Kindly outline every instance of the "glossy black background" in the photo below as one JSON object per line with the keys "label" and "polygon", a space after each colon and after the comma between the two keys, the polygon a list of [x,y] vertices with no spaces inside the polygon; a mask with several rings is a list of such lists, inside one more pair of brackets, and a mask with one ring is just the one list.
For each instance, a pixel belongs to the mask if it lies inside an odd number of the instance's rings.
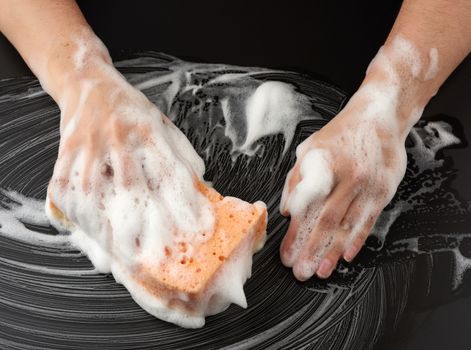
{"label": "glossy black background", "polygon": [[[368,64],[387,35],[400,6],[401,1],[291,1],[281,4],[265,1],[172,1],[78,1],[87,19],[109,49],[114,60],[126,56],[127,50],[156,50],[194,61],[268,67],[300,71],[333,83],[351,95],[361,82]],[[471,320],[471,298],[466,298],[442,306],[437,299],[437,306],[414,317],[414,321],[407,320],[399,330],[395,341],[383,346],[389,349],[471,349],[471,335],[468,331]],[[443,115],[456,118],[463,126],[463,132],[467,140],[471,140],[471,57],[468,57],[448,80],[424,112],[424,118],[432,118]],[[471,199],[471,164],[470,148],[452,149],[453,160],[458,172],[454,187],[466,199]],[[19,56],[4,38],[0,36],[0,78],[14,77],[31,74]]]}

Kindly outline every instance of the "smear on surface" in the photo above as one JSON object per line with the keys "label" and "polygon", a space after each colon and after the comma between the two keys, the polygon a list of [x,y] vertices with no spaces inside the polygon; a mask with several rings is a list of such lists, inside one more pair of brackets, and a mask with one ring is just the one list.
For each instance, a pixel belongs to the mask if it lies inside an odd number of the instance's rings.
{"label": "smear on surface", "polygon": [[[190,332],[150,317],[134,303],[126,290],[109,276],[98,273],[86,257],[68,244],[66,239],[45,223],[43,214],[35,209],[44,203],[46,188],[57,153],[59,113],[53,102],[41,92],[36,82],[22,80],[1,82],[0,91],[7,92],[0,100],[0,187],[8,190],[0,193],[0,246],[0,314],[0,348],[21,348],[42,347],[51,349],[97,347],[102,349],[153,348],[157,346],[173,349],[213,348],[260,349],[284,347],[299,348],[365,349],[365,344],[372,348],[384,335],[395,328],[407,303],[410,291],[417,282],[417,259],[425,259],[431,270],[424,298],[435,293],[431,279],[435,278],[433,260],[448,254],[453,262],[457,251],[462,255],[449,277],[450,293],[459,293],[466,281],[467,259],[469,252],[469,206],[450,189],[453,171],[439,150],[458,141],[446,122],[420,122],[407,139],[409,162],[405,178],[393,202],[384,211],[368,246],[352,264],[341,263],[331,279],[324,281],[314,279],[302,284],[295,281],[290,271],[282,267],[277,254],[280,242],[289,222],[278,214],[278,209],[284,178],[294,161],[295,147],[305,138],[332,118],[342,106],[346,96],[330,86],[293,73],[227,66],[190,64],[157,53],[119,63],[122,72],[168,115],[187,136],[207,165],[205,178],[225,195],[234,195],[247,201],[264,200],[269,210],[269,238],[263,251],[255,256],[253,276],[245,286],[249,309],[231,307],[223,313],[209,317],[204,328]],[[284,132],[262,137],[247,148],[243,147],[247,137],[246,112],[246,102],[263,83],[269,81],[279,81],[305,96],[293,99],[303,103],[304,116],[295,129],[291,144],[287,146]]]}

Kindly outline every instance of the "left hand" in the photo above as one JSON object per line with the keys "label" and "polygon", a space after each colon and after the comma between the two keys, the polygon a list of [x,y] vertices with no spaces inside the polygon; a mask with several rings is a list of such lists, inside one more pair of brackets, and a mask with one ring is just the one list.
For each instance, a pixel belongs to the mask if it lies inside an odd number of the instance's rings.
{"label": "left hand", "polygon": [[390,202],[405,172],[407,159],[404,142],[405,136],[394,123],[395,113],[389,104],[366,93],[359,91],[350,101],[342,112],[329,123],[297,147],[297,162],[287,177],[281,203],[281,211],[283,215],[291,215],[291,223],[281,246],[281,259],[285,266],[293,268],[293,273],[298,280],[307,280],[315,274],[319,277],[326,278],[331,274],[340,258],[350,261],[355,257],[363,245],[383,208]]}

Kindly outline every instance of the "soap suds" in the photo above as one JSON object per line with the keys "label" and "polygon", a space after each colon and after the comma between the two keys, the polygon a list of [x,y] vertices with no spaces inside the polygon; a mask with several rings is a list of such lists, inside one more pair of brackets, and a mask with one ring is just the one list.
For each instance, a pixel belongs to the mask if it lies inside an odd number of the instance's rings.
{"label": "soap suds", "polygon": [[44,210],[44,201],[37,200],[25,197],[14,191],[6,191],[0,188],[0,195],[10,199],[7,205],[0,206],[0,229],[1,233],[13,239],[21,239],[22,241],[31,242],[35,244],[41,245],[45,244],[55,246],[59,246],[67,244],[66,236],[38,235],[37,233],[26,228],[24,224],[27,223],[44,226],[49,224],[49,220]]}
{"label": "soap suds", "polygon": [[[303,153],[303,146],[299,146],[296,152],[298,156],[303,156],[304,161],[300,165],[300,181],[292,191],[288,194],[288,185],[284,188],[280,204],[280,208],[284,211],[288,210],[292,216],[303,218],[299,222],[299,226],[295,241],[291,247],[289,256],[284,263],[292,266],[305,245],[322,209],[322,203],[332,190],[334,182],[334,175],[329,164],[328,155],[323,151],[319,149],[314,149]],[[314,266],[318,265],[317,260],[313,263],[304,264],[303,270],[315,270]],[[287,177],[286,183],[290,183],[293,170],[291,170]],[[319,244],[326,250],[326,241]]]}
{"label": "soap suds", "polygon": [[[284,208],[288,208],[293,215],[300,215],[304,214],[305,209],[310,205],[316,206],[315,203],[319,203],[328,196],[332,189],[334,182],[334,176],[329,164],[328,155],[323,150],[317,149],[309,150],[305,155],[300,155],[302,147],[298,147],[297,152],[297,156],[303,156],[303,162],[301,163],[300,170],[301,179],[289,197],[287,191],[283,192],[284,196],[282,198],[280,206]],[[291,178],[289,174],[287,181]]]}
{"label": "soap suds", "polygon": [[262,137],[282,133],[285,141],[284,151],[286,152],[293,138],[296,127],[300,121],[307,117],[302,114],[309,102],[305,95],[297,94],[294,90],[293,86],[282,82],[265,82],[259,86],[247,101],[245,114],[247,121],[247,135],[245,141],[237,150],[246,154],[250,151],[252,145]]}
{"label": "soap suds", "polygon": [[[44,334],[69,344],[86,340],[105,347],[112,336],[120,339],[116,346],[126,348],[142,341],[157,347],[163,340],[178,347],[197,343],[239,349],[270,346],[274,339],[284,339],[278,345],[297,344],[322,348],[341,336],[344,341],[338,346],[349,348],[361,347],[367,333],[369,338],[378,336],[388,325],[384,319],[400,316],[398,304],[407,300],[407,281],[415,265],[412,261],[402,264],[390,247],[400,233],[409,234],[407,227],[397,229],[386,237],[389,243],[379,252],[370,253],[350,265],[340,264],[339,274],[325,283],[314,279],[301,288],[289,272],[280,268],[277,254],[278,240],[287,228],[276,210],[280,192],[270,192],[273,183],[271,179],[266,187],[257,187],[270,209],[270,238],[265,249],[257,256],[256,277],[246,290],[249,300],[249,309],[244,311],[233,309],[216,317],[203,329],[190,332],[151,319],[128,299],[128,293],[106,276],[97,274],[83,254],[68,247],[48,247],[49,243],[39,243],[43,234],[24,227],[25,238],[18,255],[8,258],[7,244],[14,244],[13,237],[19,238],[15,227],[9,236],[0,227],[0,237],[5,244],[1,252],[2,287],[8,286],[1,298],[0,307],[22,312],[27,308],[26,318],[5,321],[4,326],[21,327],[22,345],[38,340],[33,334]],[[12,173],[2,179],[2,186],[13,188],[32,197],[44,198],[44,186],[52,161],[43,153],[43,148],[55,149],[57,137],[56,111],[40,89],[35,87],[25,93],[22,84],[13,94],[0,97],[3,110],[17,110],[25,115],[15,117],[2,128],[1,136],[7,135],[0,161],[6,175],[13,168]],[[191,85],[196,79],[190,76],[203,77],[207,83],[216,75],[223,74],[226,84],[213,92],[210,84],[203,83],[195,92],[202,94],[201,101],[213,100],[211,108],[218,108],[216,97],[233,96],[226,86],[243,87],[249,97],[262,82],[252,85],[252,77],[265,74],[264,70],[238,67],[241,79],[233,82],[227,73],[227,66],[207,65],[193,65],[188,76],[181,72],[188,63],[176,60],[169,63],[158,56],[119,63],[132,83],[146,85],[144,92],[175,120],[181,112],[186,116],[177,125],[186,131],[185,122],[194,118],[181,96],[186,83]],[[449,185],[423,180],[415,171],[438,174],[447,180],[449,174],[441,168],[443,157],[422,156],[421,151],[437,146],[435,133],[424,132],[426,122],[413,129],[411,134],[428,141],[425,147],[408,149],[414,162],[408,172],[406,185],[397,195],[405,202],[417,192],[423,194],[412,201],[410,212],[414,223],[417,211],[423,210],[434,196],[448,197]],[[281,179],[289,169],[276,163],[271,169],[270,154],[265,149],[263,164],[252,168],[246,164],[237,170],[240,177],[231,178],[231,162],[227,149],[209,154],[207,165],[227,157],[229,166],[224,181],[216,180],[216,187],[244,191],[243,176],[258,178],[268,172]],[[167,71],[178,72],[174,76],[184,76],[180,90],[176,89],[169,113],[167,109],[168,103],[159,95],[170,86]],[[313,89],[311,103],[318,101],[317,108],[326,105],[323,115],[332,116],[328,111],[336,111],[339,102],[333,103],[334,89],[327,100],[321,100],[328,86],[320,85],[320,93]],[[299,142],[299,133],[304,136],[316,130],[325,120],[313,112],[310,123],[302,123],[293,142]],[[204,142],[198,149],[205,156],[203,150],[224,144],[224,137],[212,134],[216,129],[209,128]],[[433,206],[429,221],[416,223],[424,232],[424,237],[431,236],[428,232],[438,211]],[[304,79],[279,72],[269,78],[304,84]],[[417,237],[398,247],[397,252],[417,249],[418,241]],[[38,137],[13,133],[18,123],[37,133]],[[112,327],[107,333],[103,327],[97,335],[97,320],[103,320],[100,326],[126,323],[126,332],[120,327]],[[449,241],[454,235],[461,237],[462,233],[453,231],[454,223],[448,223],[449,230],[439,235]],[[209,109],[198,122],[217,117],[223,119],[221,111]],[[66,332],[58,319],[68,319],[76,325],[73,334]],[[38,324],[23,323],[30,316],[41,317],[49,323]],[[245,141],[244,129],[235,123],[235,135]],[[394,263],[374,260],[377,256],[393,256]],[[448,134],[452,129],[445,122],[438,122]],[[165,77],[160,85],[153,82],[157,75]],[[29,265],[20,261],[25,256],[33,259]],[[196,134],[189,133],[192,142],[199,142]],[[38,201],[38,210],[43,211],[44,201]],[[245,109],[245,96],[237,102]],[[34,170],[28,171],[22,164],[31,164]],[[68,242],[68,236],[61,235],[56,238]],[[256,156],[246,161],[257,165]],[[3,345],[9,339],[5,334],[0,341]],[[440,215],[436,217],[438,223],[447,220]],[[389,304],[388,295],[394,297],[393,305]],[[9,121],[10,112],[1,115]],[[65,303],[56,303],[55,295]],[[230,338],[224,336],[227,329],[231,334]],[[236,117],[244,120],[243,112]],[[385,237],[388,230],[378,233]],[[5,214],[11,216],[11,211],[5,209]],[[290,160],[295,155],[289,150]],[[234,111],[236,102],[231,99]],[[26,297],[31,303],[25,306]],[[143,323],[151,328],[142,328]],[[219,126],[224,131],[224,123]]]}
{"label": "soap suds", "polygon": [[438,71],[438,50],[435,48],[431,48],[429,52],[429,66],[424,78],[425,80],[429,80],[434,78],[436,75]]}
{"label": "soap suds", "polygon": [[[312,109],[311,102],[307,96],[296,91],[293,85],[278,81],[261,81],[254,78],[260,73],[268,74],[274,71],[260,68],[244,68],[245,73],[233,73],[227,72],[235,69],[239,70],[242,68],[226,65],[194,64],[177,60],[177,64],[170,64],[165,67],[172,72],[140,82],[135,85],[139,90],[148,90],[160,85],[167,85],[161,96],[162,102],[160,106],[170,119],[175,120],[171,107],[175,101],[177,94],[182,94],[188,92],[195,96],[204,91],[210,93],[206,102],[211,103],[218,101],[222,109],[225,123],[224,130],[225,134],[231,141],[234,160],[240,153],[250,156],[256,153],[260,147],[259,141],[266,136],[282,134],[285,142],[283,152],[285,153],[292,141],[297,125],[304,120],[323,119],[320,115]],[[209,69],[213,70],[218,75],[210,79],[199,81],[196,77]],[[244,122],[245,130],[241,129],[240,124],[242,118]],[[238,87],[238,83],[244,81],[244,88]]]}

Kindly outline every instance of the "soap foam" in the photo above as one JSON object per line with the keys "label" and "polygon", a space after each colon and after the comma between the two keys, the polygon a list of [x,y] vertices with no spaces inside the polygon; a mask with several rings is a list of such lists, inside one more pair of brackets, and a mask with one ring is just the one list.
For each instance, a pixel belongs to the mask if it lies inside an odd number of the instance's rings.
{"label": "soap foam", "polygon": [[[4,213],[6,217],[2,217],[0,221],[2,224],[10,220],[16,220],[16,224],[19,226],[10,226],[4,225],[0,231],[5,234],[16,239],[21,239],[21,236],[27,242],[34,242],[39,241],[43,242],[49,240],[57,240],[60,242],[68,242],[68,236],[60,235],[51,239],[45,235],[40,234],[36,232],[32,232],[24,227],[21,223],[22,222],[11,216],[16,215],[17,211],[4,211],[0,210],[0,213]],[[183,67],[192,66],[191,70],[192,68],[196,74],[199,68],[202,72],[204,70],[201,66],[196,70],[197,65],[192,65],[188,64],[187,66],[183,66],[182,71],[174,67],[176,73],[172,73],[171,75],[166,75],[161,78],[157,79],[147,79],[141,84],[140,88],[150,88],[158,84],[169,82],[169,90],[164,90],[165,96],[173,96],[169,104],[174,101],[172,100],[177,94],[178,88],[176,88],[177,85],[173,83],[175,81],[175,77],[188,77],[188,74],[184,74],[181,72],[187,68]],[[236,76],[243,76],[243,78],[248,79],[250,78],[251,74],[247,73],[248,74],[234,74],[236,75],[229,74],[222,74],[219,82],[223,81],[228,82]],[[152,296],[151,295],[152,300],[147,300],[143,297],[139,297],[136,299],[143,299],[144,304],[152,305],[152,303],[156,303],[159,301]],[[84,241],[78,234],[74,245],[79,247],[82,242],[82,245]],[[23,98],[30,98],[38,95],[40,92],[34,91],[30,94],[26,94]],[[447,138],[450,134],[445,126],[445,123],[443,123],[443,128],[446,132],[442,135]],[[199,85],[192,87],[190,86],[189,90],[198,91]],[[424,169],[431,166],[427,163],[429,158],[426,159],[428,160],[424,160]],[[398,215],[390,219],[387,226],[389,227]],[[118,281],[122,281],[124,279],[118,276],[119,272],[114,276]],[[203,171],[204,172],[204,165],[202,170],[194,171],[201,175]],[[45,204],[41,201],[37,201],[40,208]],[[412,249],[418,245],[410,244],[408,248]],[[111,271],[111,266],[108,268],[104,268],[103,271]],[[251,96],[257,90],[249,90],[252,92],[247,96]],[[99,248],[101,247],[92,240],[90,241]],[[170,95],[165,93],[170,90],[174,91]],[[45,217],[43,213],[43,218],[42,220],[39,215],[38,217],[41,223]],[[100,266],[99,261],[95,260],[94,264]],[[441,160],[434,159],[434,162],[441,162]],[[383,237],[387,230],[382,230]],[[17,200],[21,203],[25,203],[27,201]],[[377,225],[379,227],[379,231],[381,226],[379,221]],[[184,313],[179,315],[182,317],[185,317]],[[37,219],[32,219],[32,224]],[[421,128],[417,128],[417,132],[421,130]],[[453,137],[449,137],[449,141],[453,139]],[[193,169],[197,168],[196,166],[192,165]],[[412,133],[413,135],[416,130],[414,129]],[[222,71],[227,68],[221,68]],[[397,211],[399,212],[403,209],[399,209]],[[105,264],[106,263],[107,259],[104,259]],[[186,158],[192,159],[191,156]],[[197,162],[194,164],[201,163],[203,162]],[[39,213],[44,210],[40,209]],[[85,248],[87,249],[92,250],[92,248]],[[442,124],[441,122],[437,122],[438,124]],[[441,133],[441,129],[439,129],[439,133]],[[233,135],[237,135],[236,131]],[[427,190],[433,191],[433,189],[429,189]],[[101,256],[105,257],[105,253]],[[311,115],[311,118],[316,117]],[[237,290],[237,287],[232,289]],[[218,81],[215,78],[214,81]],[[75,173],[72,170],[71,173]],[[30,216],[34,218],[36,216]],[[79,230],[75,231],[79,233]],[[228,277],[231,274],[227,274]],[[202,318],[198,316],[200,320]],[[425,149],[430,149],[426,147]],[[244,304],[241,302],[242,306]]]}
{"label": "soap foam", "polygon": [[44,211],[44,201],[34,199],[25,197],[14,191],[6,191],[0,188],[0,194],[5,197],[10,199],[8,205],[4,206],[0,206],[0,231],[8,237],[43,246],[46,245],[59,246],[63,246],[67,244],[67,239],[65,236],[39,235],[25,227],[24,223],[28,223],[45,226],[49,224],[49,220]]}
{"label": "soap foam", "polygon": [[425,74],[424,80],[428,80],[433,79],[436,75],[438,71],[439,67],[438,66],[438,50],[435,48],[431,48],[429,52],[429,66]]}
{"label": "soap foam", "polygon": [[247,134],[245,141],[237,150],[248,155],[254,143],[265,136],[283,133],[285,141],[284,151],[287,150],[294,136],[295,129],[299,122],[307,117],[303,114],[305,106],[309,105],[309,101],[305,95],[297,94],[292,85],[280,82],[269,81],[261,84],[249,98],[246,105]]}
{"label": "soap foam", "polygon": [[[251,156],[259,150],[259,141],[266,136],[282,134],[285,142],[284,154],[291,143],[297,126],[303,120],[323,119],[321,115],[312,109],[311,102],[307,96],[297,91],[292,84],[276,81],[262,81],[254,78],[261,73],[267,74],[275,71],[262,68],[244,68],[227,65],[197,64],[176,60],[164,66],[171,72],[141,81],[136,82],[135,87],[141,90],[151,89],[162,86],[167,86],[162,92],[159,106],[173,121],[176,116],[172,114],[172,106],[182,93],[190,92],[195,95],[202,91],[210,91],[215,95],[208,98],[208,102],[218,99],[223,113],[225,123],[224,130],[225,135],[231,140],[233,161],[241,154]],[[201,74],[205,74],[208,70],[217,75],[207,80],[199,80],[195,78]],[[232,74],[231,70],[246,71]],[[244,82],[243,89],[238,86],[239,82]],[[241,120],[244,127],[241,129]]]}
{"label": "soap foam", "polygon": [[[288,273],[279,267],[276,251],[279,237],[284,233],[286,221],[279,217],[273,209],[279,200],[278,190],[264,195],[270,208],[270,240],[265,251],[258,256],[258,273],[249,292],[249,309],[243,312],[232,310],[216,317],[201,331],[189,332],[170,325],[159,324],[149,330],[139,326],[142,322],[148,323],[150,318],[129,300],[127,292],[110,281],[109,277],[96,274],[83,254],[70,248],[65,249],[40,246],[30,242],[18,245],[0,230],[0,239],[3,243],[0,264],[3,284],[13,287],[2,293],[1,302],[4,309],[25,311],[23,316],[10,321],[22,329],[22,343],[35,344],[35,334],[45,334],[68,343],[81,342],[87,339],[95,344],[109,344],[109,337],[118,337],[123,348],[138,343],[144,338],[156,345],[162,339],[171,339],[174,346],[187,346],[189,342],[207,344],[208,334],[212,335],[211,344],[232,349],[247,349],[270,346],[275,338],[277,347],[288,347],[295,342],[301,346],[325,348],[341,333],[344,348],[362,347],[366,332],[372,338],[379,336],[390,318],[398,319],[408,298],[408,284],[413,278],[417,265],[414,258],[401,264],[402,251],[417,249],[418,238],[410,239],[394,253],[390,243],[411,232],[406,228],[396,228],[388,236],[388,242],[381,251],[365,254],[352,264],[341,263],[334,277],[326,281],[311,280],[300,287]],[[16,134],[21,142],[13,138],[6,138],[0,156],[0,160],[5,174],[13,167],[14,173],[2,179],[2,185],[14,188],[31,196],[42,196],[45,177],[30,177],[32,173],[49,176],[49,161],[42,163],[44,148],[55,149],[56,131],[56,112],[41,90],[34,88],[23,94],[25,83],[15,82],[19,87],[13,94],[1,96],[3,116],[8,121],[3,126],[3,135]],[[130,82],[146,82],[167,71],[167,61],[159,56],[121,63]],[[278,164],[287,164],[287,158],[292,158],[291,149],[284,161],[271,166],[267,158],[255,170],[251,165],[258,163],[258,155],[248,158],[238,173],[242,177],[233,179],[228,188],[241,189],[246,174],[255,178],[271,171],[281,176],[289,169]],[[415,213],[428,206],[428,200],[436,196],[449,198],[449,183],[437,187],[427,187],[428,193],[414,201],[413,210],[404,223],[409,224],[415,221]],[[407,197],[427,186],[413,171],[417,168],[413,162],[406,180],[418,186],[405,185],[398,193],[399,198]],[[107,334],[92,332],[98,320],[130,325],[124,331],[118,327],[112,327]],[[449,179],[449,167],[432,168],[442,162],[439,155],[432,163],[423,165],[427,172]],[[224,135],[214,135],[211,127],[206,134],[207,145],[197,147],[201,153],[214,142],[219,150],[224,142]],[[149,83],[150,88],[144,92],[163,110],[165,105],[159,98],[166,85],[156,87]],[[60,323],[61,318],[80,323],[81,331],[65,335]],[[177,122],[180,128],[191,117],[177,93],[173,108],[187,114]],[[449,242],[451,237],[463,235],[454,231],[456,224],[449,222],[439,236]],[[38,131],[38,135],[27,139],[16,133],[18,123]],[[303,124],[296,133],[295,140],[321,125],[324,121]],[[29,324],[22,328],[24,321],[31,316],[58,323],[54,330],[43,323]],[[437,225],[425,219],[423,223],[418,224],[420,239],[430,236],[429,230]],[[306,79],[279,72],[268,77],[302,83]],[[437,275],[427,275],[435,261],[433,251],[426,259],[430,267],[423,277],[433,284]],[[222,118],[221,111],[211,110],[202,116],[201,122],[206,124],[209,118]],[[250,320],[258,319],[260,312],[269,308],[271,315],[261,319],[255,331]],[[430,219],[443,223],[446,219],[438,215],[441,211],[432,206]],[[221,66],[212,65],[200,73],[204,78],[214,76],[213,72]],[[34,164],[39,158],[42,164],[36,170],[21,172],[26,164]],[[219,159],[226,159],[231,169],[226,147],[218,153]],[[11,257],[7,245],[19,247],[19,254]],[[245,89],[250,81],[249,75],[236,83]],[[419,137],[425,137],[422,124],[414,129]],[[320,97],[328,86],[322,84],[319,91],[311,94]],[[24,115],[15,118],[8,111],[17,109]],[[340,333],[325,335],[335,325]],[[217,96],[225,96],[230,92],[221,88]],[[23,259],[35,258],[32,264],[23,264]],[[414,161],[421,155],[412,148]],[[225,337],[222,330],[230,330],[231,338]],[[188,134],[193,143],[198,138],[194,134]],[[277,144],[273,147],[281,152],[283,145]],[[239,129],[242,141],[246,138],[243,130]],[[32,238],[42,234],[29,231]],[[245,108],[245,97],[238,102]],[[31,151],[26,155],[20,151],[27,149]],[[64,303],[56,302],[56,294]],[[39,201],[40,211],[45,204]],[[5,335],[3,342],[12,339]],[[314,86],[313,80],[306,88]],[[244,113],[240,113],[239,118],[245,118]],[[231,179],[226,173],[222,178]]]}
{"label": "soap foam", "polygon": [[284,195],[281,201],[281,207],[288,208],[291,214],[296,216],[304,214],[306,208],[310,205],[321,202],[332,191],[334,176],[329,164],[328,155],[325,151],[318,149],[314,149],[307,152],[304,156],[300,168],[301,180],[295,188],[289,197],[287,192],[283,192]]}

